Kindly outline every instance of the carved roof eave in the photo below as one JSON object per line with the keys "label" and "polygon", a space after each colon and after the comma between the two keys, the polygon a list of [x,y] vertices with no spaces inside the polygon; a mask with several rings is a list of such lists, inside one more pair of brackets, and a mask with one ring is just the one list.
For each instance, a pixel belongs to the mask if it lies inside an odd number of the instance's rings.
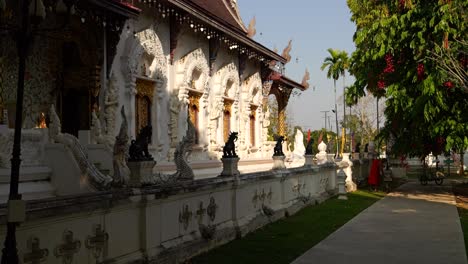
{"label": "carved roof eave", "polygon": [[291,90],[296,88],[302,91],[304,91],[308,89],[303,85],[283,75],[280,78],[274,81],[275,82],[281,87],[289,89],[291,89]]}
{"label": "carved roof eave", "polygon": [[242,44],[247,46],[266,57],[270,60],[274,60],[282,63],[286,63],[288,61],[280,55],[248,37],[245,33],[235,29],[231,26],[227,24],[219,19],[215,17],[210,16],[195,6],[193,6],[181,0],[166,0],[168,2],[192,15],[198,19],[202,22],[209,25],[218,30],[238,41]]}
{"label": "carved roof eave", "polygon": [[138,8],[132,5],[121,2],[120,2],[113,0],[85,0],[88,2],[92,4],[100,7],[112,12],[112,13],[120,15],[126,18],[137,18],[141,12],[141,9]]}

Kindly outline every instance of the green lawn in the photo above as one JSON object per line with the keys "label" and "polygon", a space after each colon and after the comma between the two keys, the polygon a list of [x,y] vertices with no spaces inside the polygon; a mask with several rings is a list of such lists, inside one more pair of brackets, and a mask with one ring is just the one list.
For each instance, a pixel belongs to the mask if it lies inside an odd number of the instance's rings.
{"label": "green lawn", "polygon": [[214,263],[218,264],[239,263],[245,264],[252,263],[256,264],[265,263],[289,263],[332,233],[362,211],[386,195],[382,192],[358,191],[348,195],[349,200],[345,201],[339,200],[335,198],[330,199],[319,205],[307,207],[294,215],[274,223],[268,225],[248,235],[241,239],[236,240],[193,259],[187,263],[196,263],[205,264]]}

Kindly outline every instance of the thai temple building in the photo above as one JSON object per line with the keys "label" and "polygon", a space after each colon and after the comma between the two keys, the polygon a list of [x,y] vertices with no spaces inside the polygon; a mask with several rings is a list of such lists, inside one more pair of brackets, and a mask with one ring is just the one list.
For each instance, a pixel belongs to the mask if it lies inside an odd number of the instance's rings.
{"label": "thai temple building", "polygon": [[[279,108],[279,134],[285,134],[285,111],[292,89],[306,90],[307,78],[301,85],[283,75],[285,65],[290,59],[291,41],[281,56],[252,39],[255,34],[255,19],[247,28],[242,21],[236,1],[171,0],[167,1],[79,1],[72,6],[60,1],[55,5],[43,0],[44,16],[37,25],[39,33],[33,36],[26,63],[23,123],[22,167],[33,172],[35,167],[59,175],[63,173],[61,164],[73,161],[53,162],[47,160],[52,154],[45,147],[50,142],[42,129],[50,127],[52,104],[60,121],[60,132],[77,138],[91,164],[97,164],[112,176],[112,149],[122,121],[120,110],[123,105],[128,121],[128,134],[130,139],[135,139],[141,129],[148,125],[152,127],[149,150],[157,163],[155,171],[175,171],[174,152],[187,130],[187,117],[195,125],[197,141],[192,150],[190,160],[194,168],[220,168],[223,147],[231,131],[238,132],[237,151],[242,163],[251,160],[271,162],[273,143],[267,141],[267,129],[269,122],[268,95],[275,94]],[[0,165],[9,168],[15,113],[18,63],[16,46],[12,37],[1,37],[0,100],[3,128],[0,139],[3,143],[0,149]]]}
{"label": "thai temple building", "polygon": [[[8,199],[17,101],[18,77],[24,69],[23,114],[21,132],[21,162],[18,191],[27,202],[26,222],[18,231],[18,253],[23,263],[138,263],[131,261],[157,259],[156,263],[177,263],[173,259],[183,260],[213,246],[184,248],[189,241],[208,241],[219,235],[218,245],[267,223],[253,220],[266,213],[281,214],[299,201],[312,203],[336,188],[336,170],[330,169],[311,170],[298,169],[290,181],[280,173],[271,174],[275,142],[266,140],[271,116],[267,98],[273,94],[278,104],[278,135],[286,136],[286,108],[293,89],[304,91],[308,88],[309,73],[300,83],[285,76],[285,65],[291,60],[291,40],[281,55],[255,41],[255,17],[247,26],[242,22],[236,0],[30,0],[24,46],[12,34],[21,22],[20,0],[0,0],[0,204],[0,240],[5,237],[6,209],[5,204]],[[143,135],[149,144],[145,153],[149,159],[149,175],[136,185],[128,186],[128,152]],[[233,132],[238,132],[235,147],[242,174],[264,170],[263,174],[248,176],[245,180],[217,177],[223,169],[223,149]],[[174,179],[170,175],[184,175]]]}

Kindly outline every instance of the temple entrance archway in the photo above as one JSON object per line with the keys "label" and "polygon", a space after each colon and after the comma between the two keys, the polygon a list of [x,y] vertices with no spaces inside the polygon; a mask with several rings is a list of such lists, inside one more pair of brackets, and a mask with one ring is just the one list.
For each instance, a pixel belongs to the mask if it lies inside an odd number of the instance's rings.
{"label": "temple entrance archway", "polygon": [[64,42],[62,45],[62,81],[59,85],[59,93],[57,99],[57,106],[62,124],[62,132],[77,136],[79,130],[89,130],[90,126],[90,118],[92,107],[96,102],[89,89],[92,72],[81,59],[81,55],[77,43],[73,42]]}

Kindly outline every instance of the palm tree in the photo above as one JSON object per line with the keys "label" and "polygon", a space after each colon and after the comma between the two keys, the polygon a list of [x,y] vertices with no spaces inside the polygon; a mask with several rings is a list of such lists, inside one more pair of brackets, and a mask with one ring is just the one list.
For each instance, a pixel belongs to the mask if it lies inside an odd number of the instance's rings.
{"label": "palm tree", "polygon": [[[346,86],[345,80],[346,72],[349,68],[350,64],[350,60],[348,55],[346,51],[339,51],[339,55],[338,56],[339,58],[337,67],[340,72],[340,74],[343,78],[343,115],[344,113],[343,122],[343,126],[345,125],[347,121],[346,114],[346,100],[345,96]],[[344,136],[345,140],[345,143],[343,147],[346,146],[346,127]]]}
{"label": "palm tree", "polygon": [[[341,59],[340,58],[340,53],[342,53],[338,50],[333,49],[329,48],[327,51],[329,52],[330,56],[326,57],[321,67],[322,71],[327,68],[327,77],[328,79],[332,78],[334,81],[335,108],[336,124],[336,131],[338,137],[338,120],[337,115],[336,92],[336,82],[339,78],[341,74],[340,63]],[[337,148],[336,152],[336,156],[338,156],[339,150],[339,141],[337,140],[336,144]]]}

